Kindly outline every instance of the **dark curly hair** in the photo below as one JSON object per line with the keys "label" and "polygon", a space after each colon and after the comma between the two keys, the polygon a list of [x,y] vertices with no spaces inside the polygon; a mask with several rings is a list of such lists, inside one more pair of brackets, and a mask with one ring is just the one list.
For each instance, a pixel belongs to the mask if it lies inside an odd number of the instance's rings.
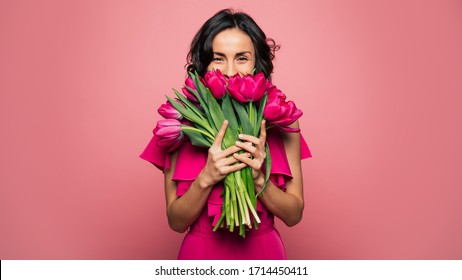
{"label": "dark curly hair", "polygon": [[267,38],[265,34],[252,18],[248,15],[242,12],[235,12],[230,9],[225,9],[218,12],[213,16],[207,20],[194,37],[192,41],[190,50],[187,57],[187,70],[191,72],[197,71],[199,75],[204,76],[207,71],[208,65],[212,62],[213,58],[212,42],[216,35],[225,29],[236,28],[240,29],[250,37],[255,49],[255,64],[256,72],[263,72],[266,78],[270,79],[273,71],[273,65],[272,61],[275,56],[275,52],[280,48],[273,39]]}

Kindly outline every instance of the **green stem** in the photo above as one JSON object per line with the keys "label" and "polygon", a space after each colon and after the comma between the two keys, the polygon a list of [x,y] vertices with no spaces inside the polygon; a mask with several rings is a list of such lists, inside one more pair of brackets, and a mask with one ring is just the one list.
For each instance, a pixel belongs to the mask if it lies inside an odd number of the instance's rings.
{"label": "green stem", "polygon": [[248,109],[248,113],[251,124],[253,125],[254,124],[253,109],[252,111],[253,107],[253,103],[251,100],[248,104],[249,108]]}
{"label": "green stem", "polygon": [[222,213],[218,221],[215,226],[214,225],[213,231],[215,231],[220,227],[221,227],[222,224],[225,217],[225,213],[223,210]]}
{"label": "green stem", "polygon": [[185,125],[182,125],[182,129],[185,130],[189,130],[198,132],[209,138],[213,143],[214,139],[214,136],[213,136],[207,132],[204,131],[196,128],[194,127],[189,126]]}
{"label": "green stem", "polygon": [[226,176],[225,179],[224,185],[225,189],[225,195],[224,202],[226,207],[223,207],[222,211],[225,213],[226,221],[226,226],[230,228],[230,231],[233,231],[233,226],[230,226],[233,224],[232,220],[233,216],[231,213],[233,212],[233,208],[232,197],[233,196],[231,187],[234,183],[233,179],[235,179],[230,176]]}
{"label": "green stem", "polygon": [[[250,218],[245,197],[246,191],[244,184],[244,183],[241,177],[239,177],[237,186],[238,188],[239,195],[240,201],[240,206],[242,217],[242,223],[246,224],[247,226],[251,227],[250,220]],[[241,176],[243,175],[240,171],[239,175]]]}
{"label": "green stem", "polygon": [[235,186],[233,186],[233,192],[234,196],[233,205],[234,208],[232,209],[234,210],[233,214],[234,218],[233,221],[234,221],[233,226],[239,226],[239,218],[240,220],[239,211],[238,194],[237,194]]}
{"label": "green stem", "polygon": [[248,195],[245,198],[249,207],[249,208],[252,213],[254,217],[257,222],[257,223],[261,223],[260,219],[259,219],[258,215],[255,210],[250,199]]}

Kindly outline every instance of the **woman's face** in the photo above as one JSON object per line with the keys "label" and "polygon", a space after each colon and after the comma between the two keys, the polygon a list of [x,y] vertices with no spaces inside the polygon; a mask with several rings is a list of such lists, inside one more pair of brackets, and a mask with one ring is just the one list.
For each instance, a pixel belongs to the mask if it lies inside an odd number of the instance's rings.
{"label": "woman's face", "polygon": [[251,73],[255,67],[255,53],[254,46],[249,36],[244,32],[236,28],[228,29],[222,31],[216,35],[212,42],[213,56],[212,62],[208,65],[207,70],[210,71],[214,69],[219,69],[225,76],[232,76],[238,73],[241,75],[245,75]]}

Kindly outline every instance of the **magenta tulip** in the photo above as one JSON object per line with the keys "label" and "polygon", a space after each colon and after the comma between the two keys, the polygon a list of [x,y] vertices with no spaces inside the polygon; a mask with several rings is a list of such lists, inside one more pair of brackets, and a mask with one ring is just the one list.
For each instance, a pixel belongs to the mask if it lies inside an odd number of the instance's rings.
{"label": "magenta tulip", "polygon": [[[302,116],[303,112],[296,107],[294,101],[286,101],[286,96],[278,89],[273,85],[268,91],[268,100],[263,113],[264,118],[266,119],[269,125],[276,125],[282,128],[287,131],[291,131],[288,127],[298,119]],[[300,130],[291,130],[293,131],[298,131]]]}
{"label": "magenta tulip", "polygon": [[251,101],[257,101],[261,99],[265,93],[267,89],[268,85],[267,81],[262,71],[254,76],[250,74],[246,75],[242,77],[238,74],[235,75],[229,78],[228,83],[228,90],[231,96],[238,101],[243,103]]}
{"label": "magenta tulip", "polygon": [[[197,98],[185,87],[183,87],[182,90],[183,94],[185,95],[187,99],[193,102],[199,102]],[[194,90],[196,90],[194,83],[191,77],[188,77],[185,81],[185,85]]]}
{"label": "magenta tulip", "polygon": [[[160,115],[166,119],[174,119],[181,120],[183,117],[179,111],[178,113],[178,109],[177,111],[170,102],[171,101],[167,101],[166,103],[161,105],[157,110]],[[180,103],[179,100],[178,103]]]}
{"label": "magenta tulip", "polygon": [[173,151],[181,145],[183,140],[182,125],[179,120],[173,119],[167,119],[158,121],[156,126],[153,131],[156,142],[157,145],[163,148],[166,148],[168,152]]}
{"label": "magenta tulip", "polygon": [[[267,103],[264,110],[264,117],[269,121],[277,120],[281,118],[284,114],[284,110],[281,110],[281,105],[287,97],[281,91],[274,86],[273,86],[268,89],[268,98]],[[284,109],[283,106],[282,109]]]}
{"label": "magenta tulip", "polygon": [[205,74],[205,81],[207,85],[211,91],[213,96],[217,99],[222,99],[226,94],[226,87],[227,81],[223,74],[218,70],[212,70],[214,71],[210,71]]}

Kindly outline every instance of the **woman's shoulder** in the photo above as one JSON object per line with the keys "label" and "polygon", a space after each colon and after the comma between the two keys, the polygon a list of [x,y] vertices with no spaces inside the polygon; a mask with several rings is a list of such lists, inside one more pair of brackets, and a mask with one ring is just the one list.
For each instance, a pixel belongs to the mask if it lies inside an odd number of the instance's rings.
{"label": "woman's shoulder", "polygon": [[299,143],[300,149],[300,153],[301,159],[304,159],[312,157],[311,152],[308,146],[307,142],[300,129],[298,120],[297,120],[288,127],[273,127],[267,131],[267,140],[271,152],[271,149],[276,150],[280,153],[285,153],[286,145],[291,145]]}

